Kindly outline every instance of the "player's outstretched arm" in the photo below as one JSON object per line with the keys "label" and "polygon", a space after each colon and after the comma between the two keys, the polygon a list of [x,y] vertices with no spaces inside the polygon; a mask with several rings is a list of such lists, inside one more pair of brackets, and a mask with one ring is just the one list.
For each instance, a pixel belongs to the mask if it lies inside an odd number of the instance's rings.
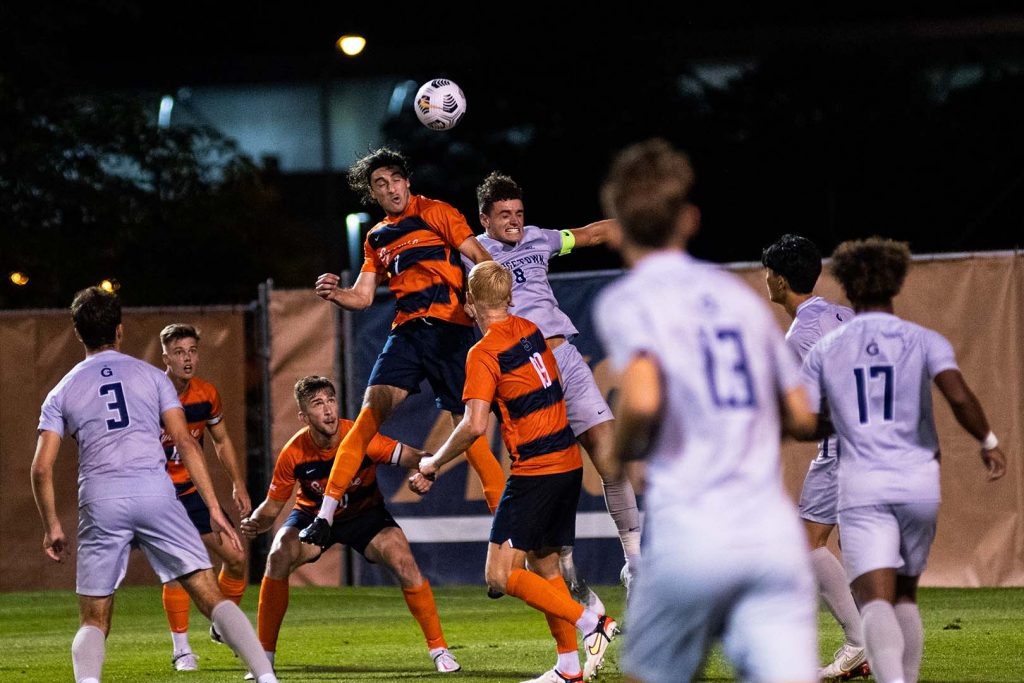
{"label": "player's outstretched arm", "polygon": [[787,390],[780,395],[780,410],[784,432],[799,440],[806,441],[820,440],[832,432],[831,423],[826,419],[822,419],[820,415],[812,409],[806,391],[801,387],[795,387]]}
{"label": "player's outstretched arm", "polygon": [[173,441],[181,456],[181,460],[201,497],[209,509],[212,527],[215,532],[226,537],[231,546],[241,551],[242,545],[230,522],[221,510],[209,473],[206,467],[201,448],[188,429],[182,408],[176,407],[165,411],[161,415],[166,431]]}
{"label": "player's outstretched arm", "polygon": [[980,403],[967,384],[959,370],[947,369],[937,374],[934,379],[935,384],[949,404],[958,423],[981,443],[981,458],[988,471],[988,477],[990,481],[998,479],[1004,475],[1006,470],[1006,459],[990,429],[989,424]]}
{"label": "player's outstretched arm", "polygon": [[241,467],[237,453],[222,421],[208,427],[219,460],[231,479],[233,488],[232,495],[241,517],[247,517],[252,509],[252,503],[246,488],[245,480],[241,472]]}
{"label": "player's outstretched arm", "polygon": [[490,403],[480,399],[470,399],[466,404],[466,410],[461,421],[435,455],[422,458],[419,463],[419,473],[429,479],[437,474],[441,467],[463,453],[472,445],[479,436],[483,435],[486,431],[490,407]]}
{"label": "player's outstretched arm", "polygon": [[594,222],[579,228],[572,229],[568,231],[572,236],[574,242],[569,248],[581,248],[599,245],[608,243],[610,239],[610,235],[620,229],[618,223],[615,219],[606,219]]}
{"label": "player's outstretched arm", "polygon": [[269,530],[287,502],[267,498],[254,509],[250,515],[241,521],[240,528],[243,535],[251,539]]}
{"label": "player's outstretched arm", "polygon": [[470,236],[461,243],[458,247],[459,252],[477,264],[485,261],[494,260],[489,252],[483,247],[475,236]]}
{"label": "player's outstretched arm", "polygon": [[57,513],[53,480],[53,469],[59,450],[61,438],[57,433],[41,429],[37,440],[37,444],[31,468],[31,487],[44,528],[43,548],[47,555],[56,562],[61,563],[70,551]]}
{"label": "player's outstretched arm", "polygon": [[363,310],[369,307],[373,302],[376,289],[382,278],[375,272],[362,271],[351,288],[340,288],[340,276],[333,273],[324,273],[317,278],[315,285],[315,291],[318,296],[348,310]]}

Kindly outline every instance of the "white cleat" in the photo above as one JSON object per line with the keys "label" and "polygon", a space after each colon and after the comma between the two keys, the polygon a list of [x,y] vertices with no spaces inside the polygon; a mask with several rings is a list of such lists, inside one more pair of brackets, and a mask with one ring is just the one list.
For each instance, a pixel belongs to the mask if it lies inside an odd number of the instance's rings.
{"label": "white cleat", "polygon": [[521,683],[582,683],[583,678],[581,673],[569,676],[562,673],[553,668],[534,679],[527,680]]}
{"label": "white cleat", "polygon": [[177,671],[199,671],[198,656],[191,652],[175,653],[172,657],[172,664]]}
{"label": "white cleat", "polygon": [[819,671],[819,678],[825,681],[846,681],[856,676],[865,677],[868,673],[865,648],[845,644],[835,652],[834,661]]}
{"label": "white cleat", "polygon": [[447,648],[443,648],[437,655],[433,656],[433,660],[437,671],[443,673],[452,673],[460,670],[461,666]]}
{"label": "white cleat", "polygon": [[586,659],[583,669],[582,676],[585,681],[590,681],[597,677],[599,670],[603,667],[605,655],[609,644],[620,632],[618,625],[610,616],[602,615],[599,619],[596,629],[584,637],[584,649],[586,653]]}

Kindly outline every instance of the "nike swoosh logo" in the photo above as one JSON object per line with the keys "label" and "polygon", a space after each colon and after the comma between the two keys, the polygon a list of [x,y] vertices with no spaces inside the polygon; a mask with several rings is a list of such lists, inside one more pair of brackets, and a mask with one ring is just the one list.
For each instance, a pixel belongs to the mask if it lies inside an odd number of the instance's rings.
{"label": "nike swoosh logo", "polygon": [[603,409],[596,412],[598,413],[596,414],[600,415],[606,412],[606,409]]}

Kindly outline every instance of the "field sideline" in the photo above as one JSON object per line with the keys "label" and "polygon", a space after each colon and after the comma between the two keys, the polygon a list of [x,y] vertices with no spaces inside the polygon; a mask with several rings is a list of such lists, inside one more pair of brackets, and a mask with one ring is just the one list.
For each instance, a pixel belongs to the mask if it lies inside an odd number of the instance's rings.
{"label": "field sideline", "polygon": [[[446,675],[435,673],[420,634],[397,588],[293,588],[278,650],[278,673],[283,681],[387,681],[447,677],[462,683],[485,681],[519,681],[536,676],[553,665],[553,646],[542,616],[516,599],[506,597],[492,602],[479,586],[434,588],[445,633],[464,671]],[[1024,589],[921,589],[921,602],[927,637],[921,683],[967,682],[992,683],[1024,680]],[[103,680],[169,682],[240,681],[244,670],[227,648],[211,643],[206,634],[208,624],[193,607],[191,641],[200,659],[201,672],[176,674],[170,667],[170,641],[157,587],[123,588],[116,597],[113,634],[109,641]],[[73,680],[69,646],[77,626],[77,605],[72,592],[0,593],[0,680],[48,683]],[[837,647],[841,637],[838,627],[826,612],[819,613],[822,658]],[[700,681],[733,681],[729,669],[716,652]],[[614,616],[622,614],[623,588],[602,586],[597,590]],[[617,666],[619,642],[613,644],[600,682],[617,683],[623,680]],[[242,605],[254,621],[258,586],[250,586]]]}

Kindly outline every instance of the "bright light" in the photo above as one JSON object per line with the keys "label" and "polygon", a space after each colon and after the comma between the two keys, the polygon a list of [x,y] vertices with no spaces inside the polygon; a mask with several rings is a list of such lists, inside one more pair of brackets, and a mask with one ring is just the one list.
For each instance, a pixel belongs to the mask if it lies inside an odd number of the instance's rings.
{"label": "bright light", "polygon": [[29,283],[29,279],[28,275],[22,272],[18,271],[14,271],[9,274],[9,279],[11,283],[19,287],[27,285]]}
{"label": "bright light", "polygon": [[120,289],[120,283],[115,279],[105,279],[99,283],[99,287],[105,291],[109,293],[114,293]]}
{"label": "bright light", "polygon": [[170,95],[165,95],[161,98],[158,115],[158,128],[165,129],[170,126],[172,112],[174,104],[174,98]]}
{"label": "bright light", "polygon": [[336,42],[338,49],[348,56],[355,56],[361,53],[366,44],[365,38],[357,35],[343,35]]}

